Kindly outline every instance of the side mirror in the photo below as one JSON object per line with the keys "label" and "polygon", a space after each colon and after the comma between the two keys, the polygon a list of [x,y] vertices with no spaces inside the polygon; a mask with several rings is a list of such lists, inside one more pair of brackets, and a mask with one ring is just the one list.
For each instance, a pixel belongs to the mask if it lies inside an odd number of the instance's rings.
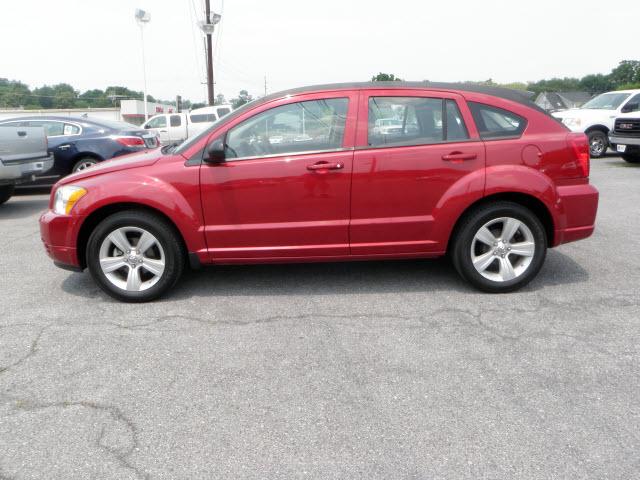
{"label": "side mirror", "polygon": [[627,103],[621,110],[622,113],[627,113],[636,111],[640,109],[640,104],[635,102],[633,103]]}
{"label": "side mirror", "polygon": [[223,139],[216,139],[208,146],[204,160],[206,162],[212,164],[219,164],[225,162],[225,145]]}

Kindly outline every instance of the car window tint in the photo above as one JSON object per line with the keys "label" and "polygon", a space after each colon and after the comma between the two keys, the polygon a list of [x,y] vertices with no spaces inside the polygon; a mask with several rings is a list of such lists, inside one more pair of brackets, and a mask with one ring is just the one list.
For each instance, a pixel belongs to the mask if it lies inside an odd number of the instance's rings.
{"label": "car window tint", "polygon": [[442,100],[433,98],[411,97],[370,97],[368,108],[369,113],[368,124],[368,142],[370,146],[401,145],[415,145],[437,143],[443,142]]}
{"label": "car window tint", "polygon": [[160,117],[152,118],[146,125],[147,128],[162,128],[167,126],[166,120],[166,116],[158,116]]}
{"label": "car window tint", "polygon": [[633,107],[628,109],[629,112],[633,112],[640,111],[640,94],[635,94],[625,105],[625,106],[634,104],[637,105]]}
{"label": "car window tint", "polygon": [[219,116],[222,117],[228,114],[231,110],[228,108],[218,108],[217,111]]}
{"label": "car window tint", "polygon": [[469,139],[468,131],[456,102],[452,100],[446,100],[446,116],[445,129],[446,127],[445,137],[447,141],[457,141]]}
{"label": "car window tint", "polygon": [[473,117],[482,139],[495,139],[513,137],[519,137],[526,127],[527,123],[525,119],[514,113],[503,109],[475,102],[468,102]]}
{"label": "car window tint", "polygon": [[181,126],[181,117],[178,115],[171,115],[170,118],[170,126],[172,127],[176,127]]}
{"label": "car window tint", "polygon": [[65,123],[63,129],[63,134],[66,135],[76,135],[80,133],[80,129],[77,125]]}
{"label": "car window tint", "polygon": [[227,158],[236,158],[295,153],[338,149],[342,146],[347,112],[348,98],[333,98],[331,99],[308,101],[289,104],[274,108],[258,114],[243,122],[229,131],[226,140]]}
{"label": "car window tint", "polygon": [[55,121],[41,121],[29,121],[27,126],[36,127],[44,127],[47,136],[56,136],[64,134],[64,123]]}
{"label": "car window tint", "polygon": [[198,114],[190,115],[190,118],[193,124],[194,123],[215,122],[217,119],[215,114],[211,113],[212,114]]}

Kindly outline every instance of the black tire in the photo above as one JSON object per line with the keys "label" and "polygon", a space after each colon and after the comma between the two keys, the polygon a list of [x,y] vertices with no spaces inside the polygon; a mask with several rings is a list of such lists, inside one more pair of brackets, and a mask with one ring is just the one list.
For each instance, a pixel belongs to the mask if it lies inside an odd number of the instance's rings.
{"label": "black tire", "polygon": [[[514,291],[526,285],[537,275],[545,260],[547,248],[547,235],[541,222],[533,212],[519,204],[506,201],[501,201],[480,206],[466,214],[456,231],[451,250],[451,254],[454,266],[461,276],[479,290],[492,293],[504,293]],[[478,272],[472,263],[472,247],[475,235],[487,223],[503,217],[509,217],[518,220],[526,225],[533,237],[534,243],[534,252],[530,264],[520,275],[511,280],[501,281],[495,281],[487,278]],[[514,258],[516,262],[520,261],[518,256],[512,257],[507,252],[507,258]],[[500,258],[494,257],[497,262],[496,267],[500,263]],[[485,247],[490,251],[490,247]],[[517,234],[520,235],[520,229]]]}
{"label": "black tire", "polygon": [[0,186],[0,205],[8,201],[13,195],[15,190],[15,186],[13,185],[2,185],[4,186]]}
{"label": "black tire", "polygon": [[[181,238],[174,228],[163,218],[152,213],[136,210],[128,210],[113,214],[105,219],[94,229],[89,238],[86,250],[86,263],[93,278],[102,290],[114,298],[126,302],[146,302],[156,299],[172,288],[181,276],[184,269],[186,256]],[[129,291],[124,288],[119,288],[107,278],[100,265],[100,252],[101,246],[106,237],[116,230],[123,227],[131,227],[145,230],[152,234],[158,241],[164,253],[164,270],[157,282],[146,290],[136,291]],[[124,272],[127,272],[129,267],[124,267]]]}
{"label": "black tire", "polygon": [[588,138],[591,158],[600,158],[604,156],[609,146],[608,138],[606,133],[600,130],[595,130],[588,133]]}
{"label": "black tire", "polygon": [[98,160],[94,158],[90,157],[87,157],[77,160],[72,169],[71,173],[75,173],[95,165],[98,163]]}
{"label": "black tire", "polygon": [[629,163],[636,164],[640,163],[640,153],[636,154],[623,154],[622,157],[625,161]]}

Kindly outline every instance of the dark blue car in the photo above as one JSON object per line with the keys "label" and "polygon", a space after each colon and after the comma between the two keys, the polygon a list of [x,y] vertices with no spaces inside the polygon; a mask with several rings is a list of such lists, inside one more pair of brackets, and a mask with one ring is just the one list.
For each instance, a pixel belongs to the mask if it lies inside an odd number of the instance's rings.
{"label": "dark blue car", "polygon": [[37,180],[38,184],[49,184],[66,175],[92,166],[101,161],[122,155],[147,149],[159,147],[159,141],[156,134],[127,123],[91,118],[46,116],[32,116],[0,120],[0,126],[6,125],[28,127],[43,126],[47,135],[49,152],[54,154],[54,167]]}

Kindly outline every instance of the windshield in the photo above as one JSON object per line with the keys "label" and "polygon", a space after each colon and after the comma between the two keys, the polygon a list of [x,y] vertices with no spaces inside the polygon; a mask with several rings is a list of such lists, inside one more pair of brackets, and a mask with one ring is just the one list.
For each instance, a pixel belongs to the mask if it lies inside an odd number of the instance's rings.
{"label": "windshield", "polygon": [[623,101],[627,99],[631,95],[628,93],[606,93],[598,96],[594,98],[585,104],[582,108],[585,109],[600,109],[615,110],[621,105]]}

